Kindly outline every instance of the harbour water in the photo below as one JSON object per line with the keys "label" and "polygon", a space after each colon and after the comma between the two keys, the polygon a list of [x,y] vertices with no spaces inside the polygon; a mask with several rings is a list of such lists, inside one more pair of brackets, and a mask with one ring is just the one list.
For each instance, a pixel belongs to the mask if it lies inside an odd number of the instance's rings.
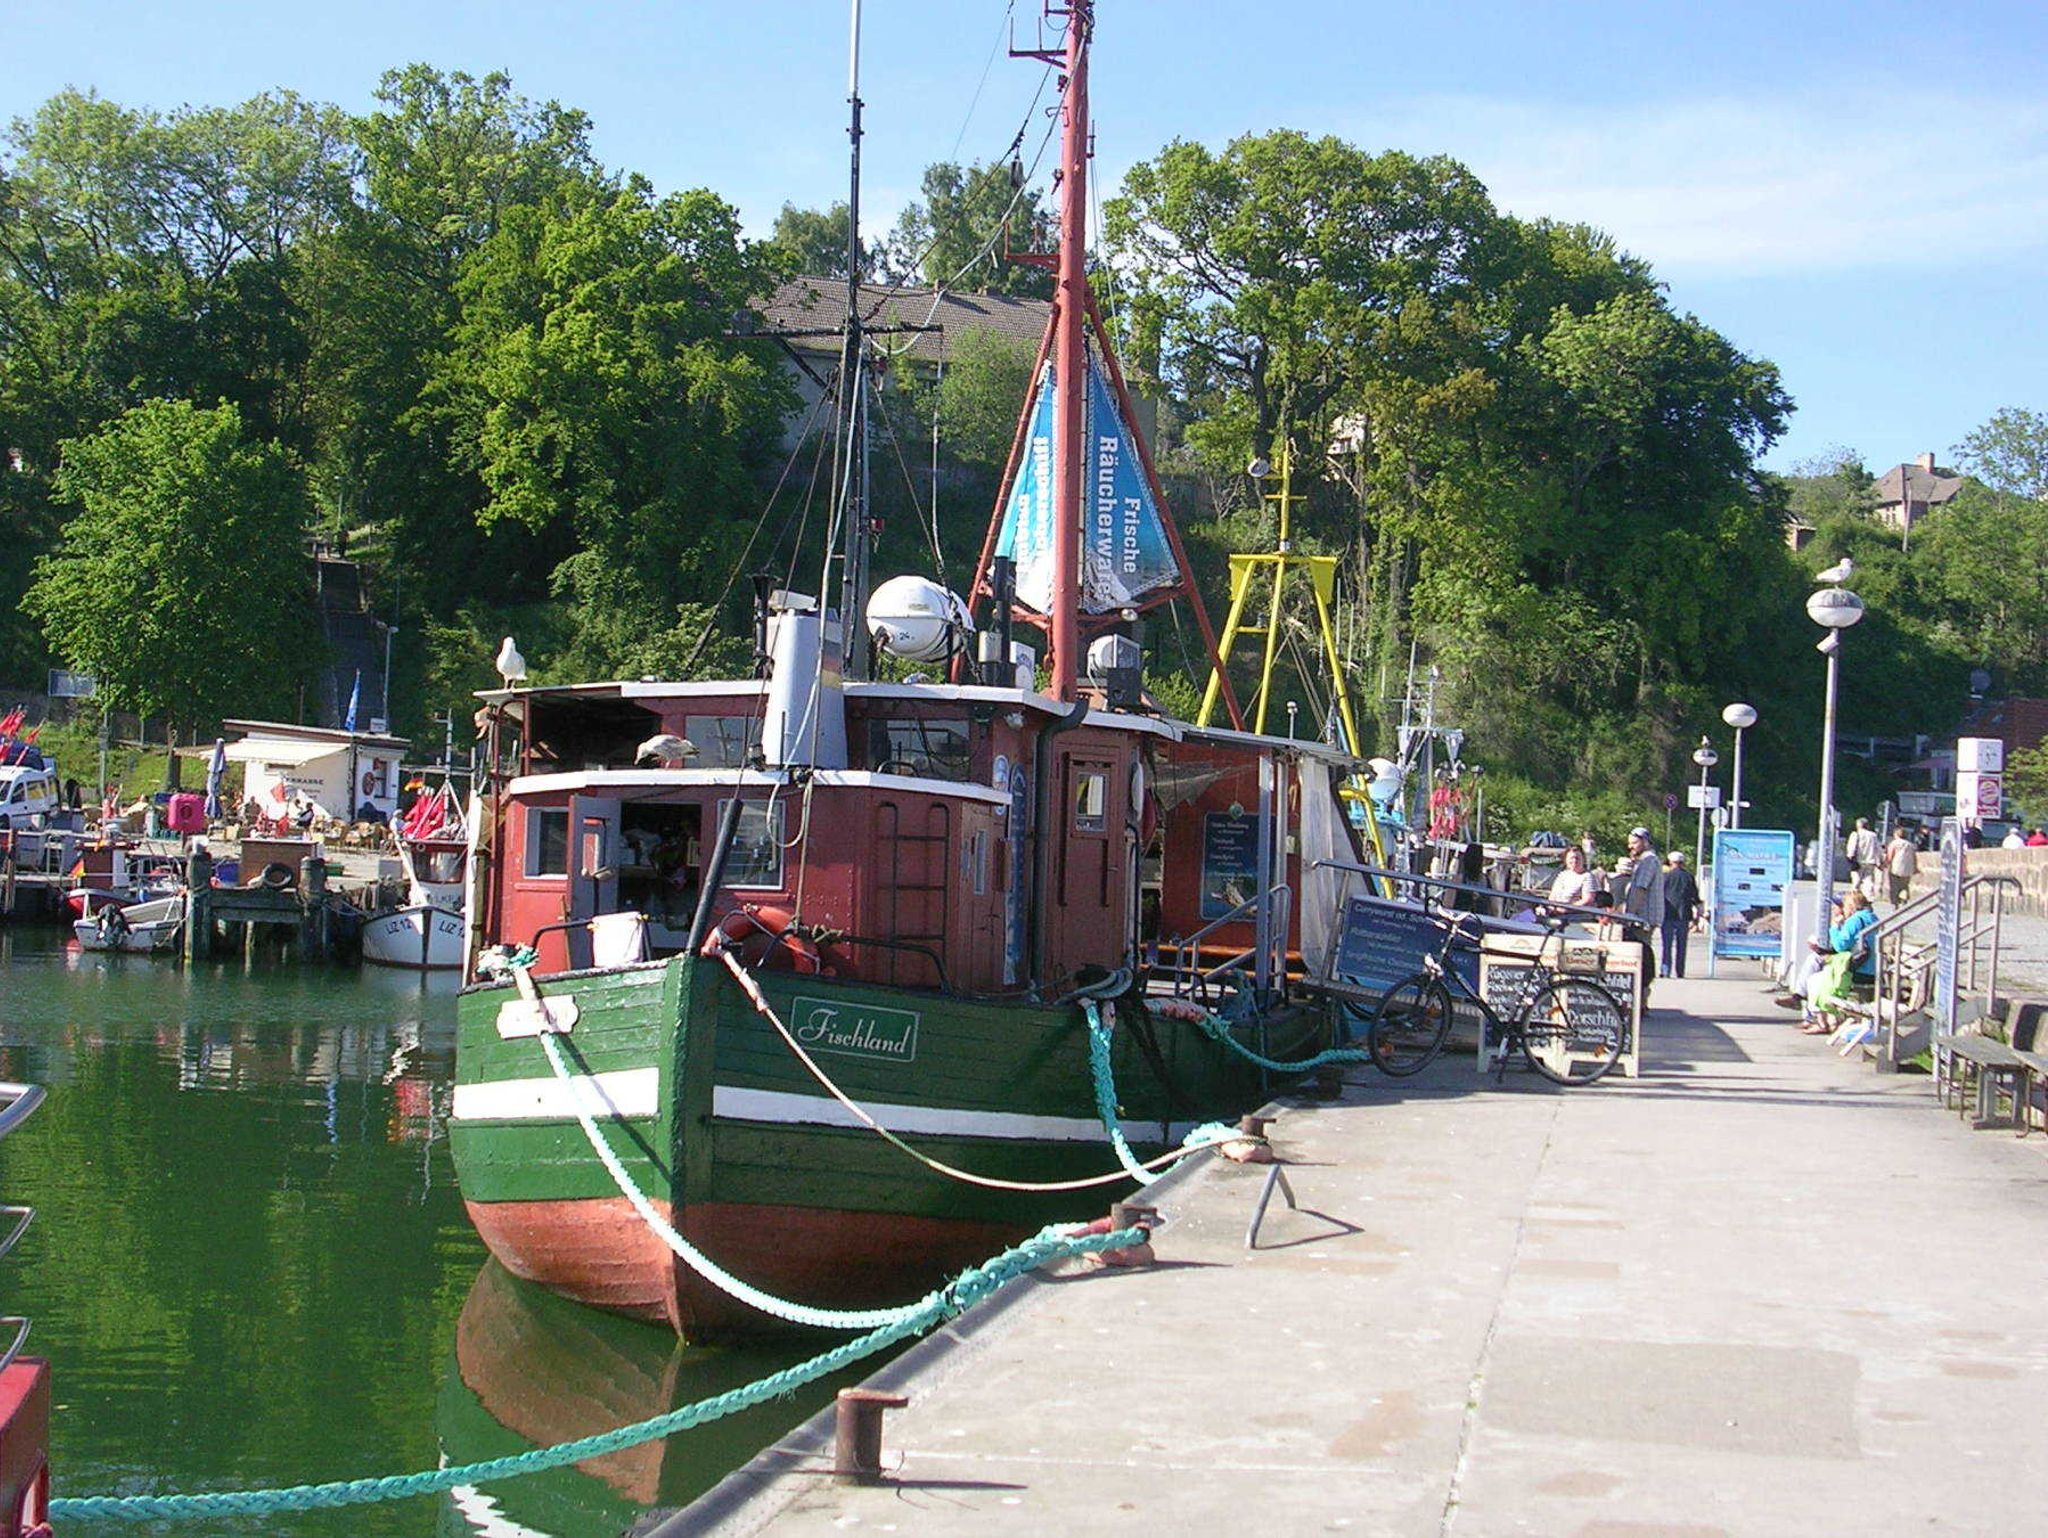
{"label": "harbour water", "polygon": [[[682,1348],[667,1331],[592,1313],[519,1282],[489,1263],[462,1210],[443,1132],[452,1081],[453,981],[380,971],[218,964],[189,969],[146,958],[83,955],[56,929],[0,929],[0,1077],[46,1085],[47,1103],[0,1147],[0,1199],[33,1204],[37,1220],[0,1271],[0,1309],[34,1319],[29,1349],[54,1363],[52,1457],[58,1496],[242,1489],[403,1473],[488,1458],[606,1430],[756,1379],[822,1347],[817,1337],[749,1350]],[[835,1380],[744,1415],[577,1467],[470,1490],[334,1512],[188,1523],[174,1531],[197,1534],[512,1534],[612,1538],[650,1507],[679,1506],[829,1399]]]}

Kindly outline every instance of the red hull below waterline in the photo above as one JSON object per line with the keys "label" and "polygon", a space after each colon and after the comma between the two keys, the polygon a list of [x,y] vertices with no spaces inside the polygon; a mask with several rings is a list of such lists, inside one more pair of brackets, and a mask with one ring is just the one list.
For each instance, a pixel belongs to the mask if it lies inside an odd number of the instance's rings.
{"label": "red hull below waterline", "polygon": [[[890,1307],[911,1302],[1027,1236],[1013,1227],[992,1223],[775,1205],[715,1203],[689,1209],[683,1236],[730,1274],[775,1297],[837,1309]],[[668,1324],[693,1341],[763,1334],[791,1327],[738,1302],[675,1259],[624,1199],[466,1204],[470,1218],[494,1255],[508,1270],[582,1303]]]}

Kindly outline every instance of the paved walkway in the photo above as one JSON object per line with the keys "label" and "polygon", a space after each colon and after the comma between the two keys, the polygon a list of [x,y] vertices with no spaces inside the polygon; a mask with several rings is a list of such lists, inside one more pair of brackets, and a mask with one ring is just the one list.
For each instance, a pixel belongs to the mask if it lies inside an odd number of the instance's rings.
{"label": "paved walkway", "polygon": [[1243,1239],[1263,1170],[1208,1161],[1169,1190],[1156,1270],[1078,1274],[1025,1284],[1008,1304],[916,1349],[882,1376],[914,1399],[886,1425],[887,1485],[865,1489],[833,1485],[814,1421],[665,1531],[804,1534],[1306,1533],[1702,1538],[1715,1534],[2039,1532],[2040,1502],[2028,1479],[2048,1397],[2048,1344],[2037,1330],[2040,1256],[2048,1252],[2048,1140],[1977,1131],[1935,1109],[1925,1077],[1879,1078],[1796,1033],[1750,977],[1660,983],[1643,1078],[1565,1092],[1519,1072],[1498,1088],[1460,1059],[1403,1084],[1363,1072],[1340,1104],[1288,1110],[1274,1130],[1303,1211],[1274,1210],[1256,1252]]}

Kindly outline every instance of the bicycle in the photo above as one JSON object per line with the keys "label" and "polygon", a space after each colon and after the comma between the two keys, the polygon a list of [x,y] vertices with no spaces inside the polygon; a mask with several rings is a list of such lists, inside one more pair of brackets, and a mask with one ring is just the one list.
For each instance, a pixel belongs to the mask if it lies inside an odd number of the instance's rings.
{"label": "bicycle", "polygon": [[[1570,970],[1570,948],[1562,938],[1563,918],[1545,919],[1546,938],[1529,967],[1521,997],[1506,1019],[1447,960],[1459,939],[1474,938],[1468,915],[1450,916],[1438,953],[1424,958],[1422,969],[1387,990],[1366,1029],[1366,1049],[1375,1065],[1393,1078],[1417,1074],[1440,1054],[1454,1018],[1453,989],[1481,1012],[1489,1027],[1496,1078],[1503,1077],[1512,1053],[1518,1048],[1530,1067],[1547,1079],[1564,1086],[1588,1085],[1605,1075],[1619,1059],[1628,1037],[1630,1010],[1604,984]],[[1550,958],[1551,940],[1557,941],[1557,965]]]}

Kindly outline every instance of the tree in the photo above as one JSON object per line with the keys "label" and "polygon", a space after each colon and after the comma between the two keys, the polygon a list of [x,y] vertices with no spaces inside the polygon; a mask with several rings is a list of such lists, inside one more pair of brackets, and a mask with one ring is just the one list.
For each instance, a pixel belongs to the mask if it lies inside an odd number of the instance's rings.
{"label": "tree", "polygon": [[301,542],[305,505],[301,481],[280,449],[246,439],[240,413],[232,404],[209,409],[167,400],[132,408],[99,433],[65,443],[55,486],[60,498],[78,508],[57,550],[39,561],[24,606],[40,620],[54,653],[98,678],[103,703],[197,728],[228,714],[288,711],[297,685],[317,660],[308,569]]}
{"label": "tree", "polygon": [[678,605],[715,582],[731,519],[755,513],[755,471],[773,448],[792,397],[785,376],[761,346],[727,339],[730,316],[773,283],[776,266],[764,250],[741,241],[736,211],[706,191],[657,199],[636,179],[620,189],[575,184],[541,203],[507,209],[497,232],[464,263],[456,288],[461,313],[428,387],[433,424],[486,492],[476,518],[489,531],[512,525],[570,546],[553,567],[551,589],[585,616],[573,665],[607,673],[632,663],[620,636],[666,630],[678,623]]}
{"label": "tree", "polygon": [[2002,408],[1954,449],[1961,466],[2001,494],[2036,501],[2048,500],[2048,415],[2016,407]]}
{"label": "tree", "polygon": [[928,165],[921,182],[921,198],[906,207],[887,243],[888,270],[899,281],[916,281],[953,290],[977,290],[1025,297],[1050,298],[1053,288],[1052,274],[1037,266],[1004,261],[1005,252],[1045,251],[1056,241],[1055,220],[1042,208],[1038,190],[1015,182],[1009,164],[961,166],[950,161]]}
{"label": "tree", "polygon": [[[847,270],[848,232],[848,204],[841,200],[825,210],[801,209],[785,202],[766,244],[785,260],[790,275],[845,278]],[[862,241],[862,280],[872,277],[883,257],[882,242]]]}

